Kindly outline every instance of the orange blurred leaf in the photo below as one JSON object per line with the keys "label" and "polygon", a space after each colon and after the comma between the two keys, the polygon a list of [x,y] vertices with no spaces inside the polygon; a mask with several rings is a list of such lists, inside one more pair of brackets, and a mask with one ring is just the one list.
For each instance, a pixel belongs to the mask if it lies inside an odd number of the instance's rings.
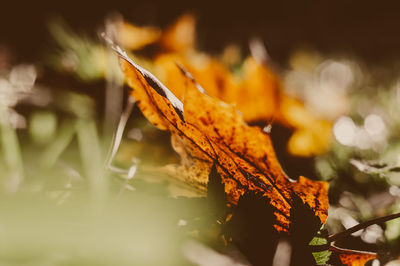
{"label": "orange blurred leaf", "polygon": [[164,49],[169,52],[178,53],[182,53],[194,49],[195,45],[196,37],[196,33],[195,28],[196,24],[195,17],[191,14],[185,14],[178,18],[176,22],[167,29],[164,32],[161,40],[161,44]]}
{"label": "orange blurred leaf", "polygon": [[137,50],[142,48],[148,45],[156,42],[160,40],[161,35],[161,31],[159,28],[155,27],[146,26],[142,27],[136,26],[126,22],[125,22],[118,26],[118,40],[126,49],[131,50]]}
{"label": "orange blurred leaf", "polygon": [[332,131],[332,123],[321,119],[316,118],[313,114],[308,111],[302,103],[297,100],[284,95],[281,99],[280,109],[281,115],[286,123],[295,129],[295,130],[288,143],[288,149],[290,153],[294,155],[307,157],[321,154],[327,151],[331,145]]}

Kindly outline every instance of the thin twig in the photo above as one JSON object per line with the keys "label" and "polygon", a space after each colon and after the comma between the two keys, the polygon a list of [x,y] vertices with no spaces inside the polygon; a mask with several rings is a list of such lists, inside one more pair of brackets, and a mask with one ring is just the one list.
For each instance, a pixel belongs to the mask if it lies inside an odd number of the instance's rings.
{"label": "thin twig", "polygon": [[346,236],[358,231],[362,229],[364,229],[374,224],[377,224],[386,222],[393,219],[400,218],[400,213],[397,213],[386,216],[377,218],[361,223],[346,230],[335,234],[330,235],[328,238],[328,243],[334,242],[335,241]]}
{"label": "thin twig", "polygon": [[249,42],[249,47],[251,55],[255,61],[259,64],[264,65],[268,65],[269,60],[270,62],[270,57],[268,53],[264,43],[261,39],[256,37],[257,38],[252,38]]}

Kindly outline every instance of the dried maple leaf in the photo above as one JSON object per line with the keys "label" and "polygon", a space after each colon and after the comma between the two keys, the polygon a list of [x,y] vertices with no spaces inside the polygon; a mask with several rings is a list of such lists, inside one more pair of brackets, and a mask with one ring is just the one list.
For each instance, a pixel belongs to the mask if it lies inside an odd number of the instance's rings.
{"label": "dried maple leaf", "polygon": [[333,246],[332,245],[329,249],[332,253],[331,257],[338,256],[341,264],[348,266],[361,266],[365,265],[365,263],[369,261],[377,258],[377,254],[375,253],[368,252],[362,251],[352,250],[340,248]]}
{"label": "dried maple leaf", "polygon": [[120,64],[139,106],[141,110],[148,120],[160,129],[166,129],[171,132],[174,146],[183,159],[182,163],[188,173],[195,173],[185,177],[185,181],[198,187],[207,185],[211,166],[215,164],[223,182],[228,201],[232,204],[237,204],[241,196],[247,192],[252,191],[269,199],[275,219],[273,227],[279,232],[289,233],[294,222],[292,216],[308,216],[303,219],[317,221],[312,227],[315,232],[326,221],[328,209],[328,183],[310,180],[301,176],[298,181],[291,180],[284,174],[277,159],[269,136],[257,127],[251,127],[246,124],[240,114],[230,105],[204,94],[190,74],[182,70],[186,87],[183,97],[183,104],[178,98],[150,73],[136,64],[117,47],[120,58]]}

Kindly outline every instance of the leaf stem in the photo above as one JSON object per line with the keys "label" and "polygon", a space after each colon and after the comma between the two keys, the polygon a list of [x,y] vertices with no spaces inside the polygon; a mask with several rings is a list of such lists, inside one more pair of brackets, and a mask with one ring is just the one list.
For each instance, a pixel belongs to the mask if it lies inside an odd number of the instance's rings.
{"label": "leaf stem", "polygon": [[330,235],[328,238],[328,243],[331,243],[335,241],[362,229],[364,229],[374,224],[382,223],[391,220],[398,218],[400,218],[400,213],[396,213],[394,214],[388,215],[386,216],[373,219],[359,224],[347,229],[344,231],[334,234]]}

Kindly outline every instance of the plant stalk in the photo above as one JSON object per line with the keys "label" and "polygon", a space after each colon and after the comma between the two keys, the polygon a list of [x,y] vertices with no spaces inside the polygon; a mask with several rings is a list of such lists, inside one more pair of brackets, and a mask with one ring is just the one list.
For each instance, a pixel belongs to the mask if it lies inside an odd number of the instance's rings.
{"label": "plant stalk", "polygon": [[333,234],[328,237],[328,243],[331,243],[360,230],[364,229],[374,224],[377,224],[387,222],[387,221],[395,219],[400,218],[400,213],[396,213],[394,214],[388,215],[386,216],[373,219],[359,224],[347,229],[344,231],[334,234]]}

